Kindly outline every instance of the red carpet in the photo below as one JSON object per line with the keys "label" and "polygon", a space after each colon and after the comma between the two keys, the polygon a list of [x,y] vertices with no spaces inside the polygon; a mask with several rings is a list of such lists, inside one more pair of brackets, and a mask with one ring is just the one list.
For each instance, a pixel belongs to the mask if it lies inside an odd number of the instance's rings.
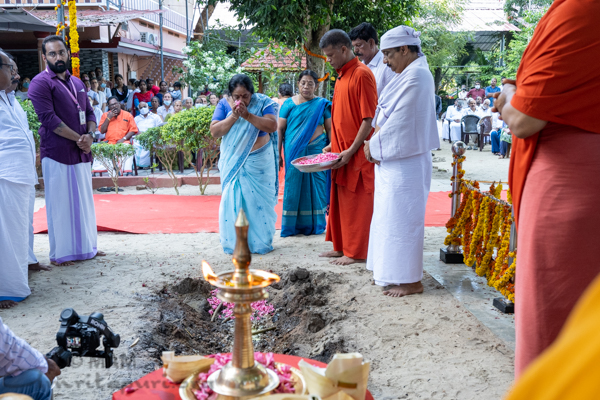
{"label": "red carpet", "polygon": [[[134,233],[179,233],[218,232],[218,213],[220,196],[186,196],[149,194],[145,195],[138,195],[94,194],[94,199],[98,230]],[[447,192],[434,192],[429,195],[426,213],[425,226],[444,226],[450,216],[450,200]],[[46,212],[45,207],[34,213],[34,233],[47,233]],[[280,195],[280,200],[275,209],[278,215],[277,230],[281,228],[282,200]]]}

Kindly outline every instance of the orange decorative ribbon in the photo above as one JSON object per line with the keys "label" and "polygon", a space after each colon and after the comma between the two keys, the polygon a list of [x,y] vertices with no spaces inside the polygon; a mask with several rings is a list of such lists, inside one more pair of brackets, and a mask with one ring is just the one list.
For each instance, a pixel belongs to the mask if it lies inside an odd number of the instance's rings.
{"label": "orange decorative ribbon", "polygon": [[[312,52],[304,45],[303,44],[304,51],[309,55],[315,57],[320,58],[324,60],[328,60],[327,59],[326,57]],[[331,75],[327,72],[324,77],[318,79],[319,82],[322,82],[329,78],[329,75]]]}

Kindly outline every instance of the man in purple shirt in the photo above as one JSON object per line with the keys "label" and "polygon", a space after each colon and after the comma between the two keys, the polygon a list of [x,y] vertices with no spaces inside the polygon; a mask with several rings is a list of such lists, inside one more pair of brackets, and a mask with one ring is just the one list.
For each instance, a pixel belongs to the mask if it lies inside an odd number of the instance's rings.
{"label": "man in purple shirt", "polygon": [[51,262],[55,265],[73,265],[73,261],[90,259],[103,253],[97,251],[97,232],[91,175],[91,145],[97,124],[93,109],[88,99],[86,87],[81,80],[71,75],[67,69],[70,54],[63,39],[59,36],[47,36],[42,43],[43,60],[47,63],[47,68],[32,79],[29,90],[29,96],[41,123],[40,129],[42,170],[45,184],[45,194]]}
{"label": "man in purple shirt", "polygon": [[481,88],[481,84],[479,80],[475,82],[475,87],[470,90],[467,95],[467,98],[471,98],[475,99],[478,97],[485,98],[485,90]]}

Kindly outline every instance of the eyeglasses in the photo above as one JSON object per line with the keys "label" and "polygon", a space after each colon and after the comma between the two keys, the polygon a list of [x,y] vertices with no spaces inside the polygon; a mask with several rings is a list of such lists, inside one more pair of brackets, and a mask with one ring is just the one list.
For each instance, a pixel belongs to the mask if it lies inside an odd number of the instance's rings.
{"label": "eyeglasses", "polygon": [[65,50],[60,50],[58,53],[53,51],[47,53],[46,57],[52,58],[56,58],[58,56],[62,57],[66,57],[67,53],[67,51]]}
{"label": "eyeglasses", "polygon": [[14,77],[15,73],[15,69],[16,70],[13,64],[9,63],[1,63],[0,61],[0,68],[4,66],[8,66],[10,70],[12,76],[13,75]]}

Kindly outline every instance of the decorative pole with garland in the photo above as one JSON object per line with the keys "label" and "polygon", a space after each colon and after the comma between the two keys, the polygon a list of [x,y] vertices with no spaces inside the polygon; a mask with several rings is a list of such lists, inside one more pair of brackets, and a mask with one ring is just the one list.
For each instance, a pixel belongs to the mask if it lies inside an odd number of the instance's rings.
{"label": "decorative pole with garland", "polygon": [[[60,35],[65,28],[69,28],[69,38],[65,37],[65,43],[70,44],[71,56],[71,62],[73,73],[73,75],[79,78],[80,76],[79,41],[79,36],[77,30],[76,0],[68,0],[69,20],[69,26],[63,22],[60,22],[60,16],[57,26],[56,35]],[[59,12],[60,15],[59,9],[67,4],[67,2],[63,1],[55,7],[55,11]]]}

